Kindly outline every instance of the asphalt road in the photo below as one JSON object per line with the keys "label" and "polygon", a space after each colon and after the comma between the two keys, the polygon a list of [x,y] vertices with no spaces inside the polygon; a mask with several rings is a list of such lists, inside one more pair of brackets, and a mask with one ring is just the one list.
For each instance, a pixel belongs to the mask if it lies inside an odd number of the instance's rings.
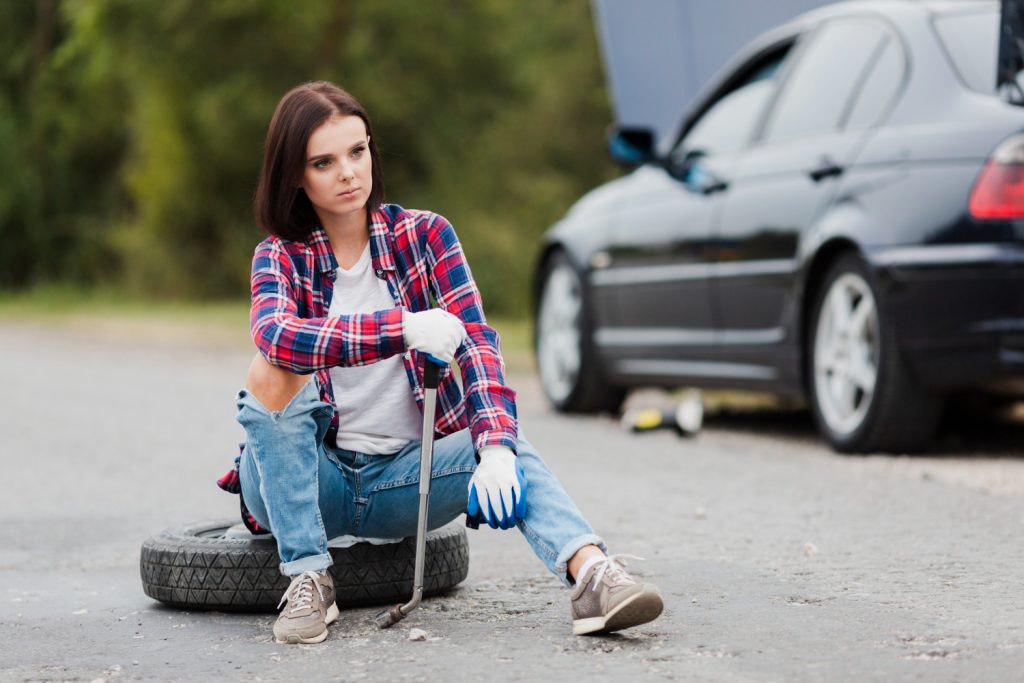
{"label": "asphalt road", "polygon": [[[715,418],[695,439],[682,440],[667,431],[633,436],[608,417],[558,417],[548,410],[531,375],[513,375],[524,429],[612,550],[646,557],[630,569],[661,587],[668,607],[660,620],[613,637],[572,637],[567,594],[515,532],[471,531],[471,569],[467,581],[447,597],[432,599],[389,632],[372,625],[375,608],[344,611],[321,646],[285,646],[272,642],[272,616],[189,612],[164,607],[143,595],[138,572],[138,548],[145,538],[171,525],[237,515],[237,499],[220,491],[213,481],[227,469],[242,431],[233,420],[233,398],[252,353],[239,343],[186,333],[134,335],[0,322],[0,681],[418,680],[997,681],[1024,680],[1024,568],[1021,533],[1024,516],[1024,428],[986,425],[948,428],[932,458],[835,456],[815,435],[806,416],[786,413]],[[426,643],[406,639],[413,626],[428,631]]]}

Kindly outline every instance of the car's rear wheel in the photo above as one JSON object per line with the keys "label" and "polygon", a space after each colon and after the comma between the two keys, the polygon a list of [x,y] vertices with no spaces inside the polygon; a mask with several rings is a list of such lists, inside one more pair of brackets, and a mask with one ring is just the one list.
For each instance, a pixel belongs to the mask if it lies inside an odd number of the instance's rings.
{"label": "car's rear wheel", "polygon": [[808,333],[808,373],[811,402],[820,428],[833,447],[842,452],[911,451],[924,449],[932,435],[941,412],[942,398],[924,390],[900,353],[892,325],[881,312],[872,275],[863,260],[855,254],[845,254],[833,263],[818,289]]}
{"label": "car's rear wheel", "polygon": [[557,252],[548,259],[543,272],[537,310],[535,347],[539,374],[544,392],[557,410],[568,412],[618,411],[626,394],[624,389],[610,385],[606,380],[593,346],[592,335],[593,331],[586,293],[580,275],[564,253]]}

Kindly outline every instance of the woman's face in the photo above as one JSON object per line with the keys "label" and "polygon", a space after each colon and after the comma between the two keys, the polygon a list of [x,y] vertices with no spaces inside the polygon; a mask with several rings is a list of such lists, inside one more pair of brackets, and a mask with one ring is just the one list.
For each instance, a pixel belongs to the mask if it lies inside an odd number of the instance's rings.
{"label": "woman's face", "polygon": [[333,116],[313,131],[308,141],[302,187],[322,220],[328,215],[338,217],[365,209],[372,187],[372,166],[368,137],[364,123],[359,116]]}

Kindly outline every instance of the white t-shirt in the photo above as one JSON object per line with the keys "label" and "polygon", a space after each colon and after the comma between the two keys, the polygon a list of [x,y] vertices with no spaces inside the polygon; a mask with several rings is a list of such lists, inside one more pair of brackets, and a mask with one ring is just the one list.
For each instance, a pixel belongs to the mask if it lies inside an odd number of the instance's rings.
{"label": "white t-shirt", "polygon": [[[398,451],[411,441],[421,438],[422,419],[407,377],[402,355],[395,355],[380,361],[362,366],[329,368],[335,401],[339,415],[337,447],[369,454],[390,454]],[[338,267],[328,316],[335,317],[346,314],[367,313],[393,308],[395,304],[385,281],[376,277],[371,265],[370,247],[368,243],[358,262],[349,269]]]}

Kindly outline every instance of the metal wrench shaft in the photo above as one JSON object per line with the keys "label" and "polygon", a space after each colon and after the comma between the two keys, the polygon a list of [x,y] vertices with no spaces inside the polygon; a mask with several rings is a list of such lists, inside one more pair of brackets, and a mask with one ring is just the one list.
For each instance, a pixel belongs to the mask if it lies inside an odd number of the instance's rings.
{"label": "metal wrench shaft", "polygon": [[382,628],[388,628],[402,619],[421,602],[424,586],[424,576],[428,509],[431,481],[436,400],[441,366],[429,355],[424,361],[424,414],[420,462],[419,497],[419,509],[416,541],[413,594],[410,601],[402,605],[397,605],[377,616],[377,623]]}

